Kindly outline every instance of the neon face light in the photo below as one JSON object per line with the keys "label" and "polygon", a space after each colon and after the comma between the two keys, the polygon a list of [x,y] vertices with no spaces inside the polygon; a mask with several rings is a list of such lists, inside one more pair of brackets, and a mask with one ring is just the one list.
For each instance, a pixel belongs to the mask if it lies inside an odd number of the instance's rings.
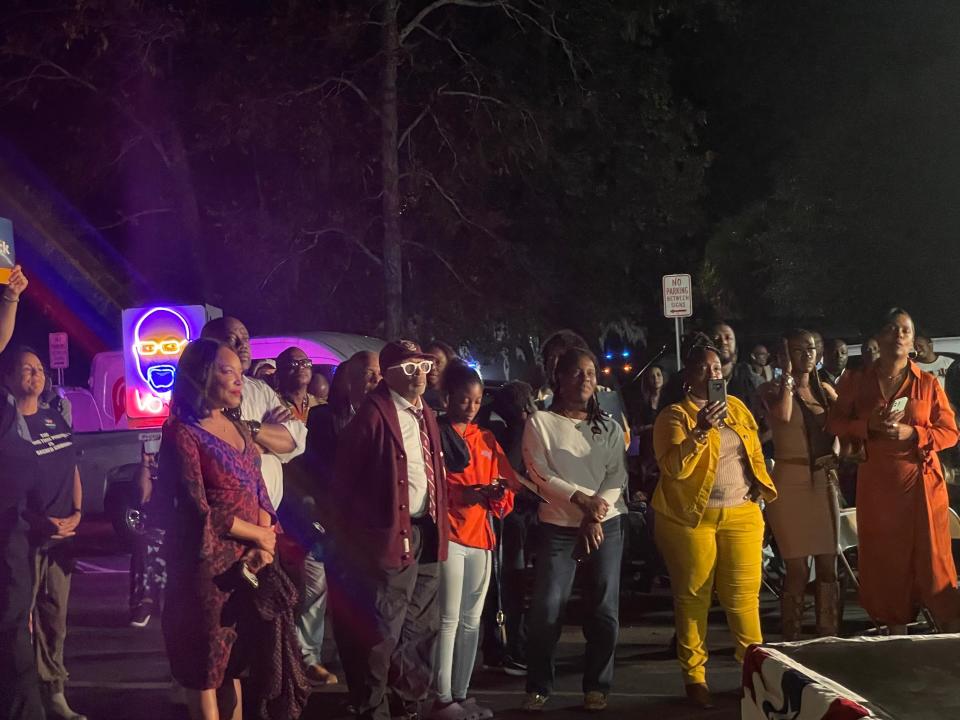
{"label": "neon face light", "polygon": [[[156,307],[145,313],[137,322],[133,330],[133,339],[132,354],[135,360],[137,373],[141,380],[157,395],[168,395],[173,387],[176,371],[176,363],[183,349],[190,340],[190,327],[186,318],[180,312],[168,307]],[[142,409],[152,414],[156,414],[152,409],[156,404],[150,403]]]}
{"label": "neon face light", "polygon": [[123,310],[124,384],[124,400],[122,404],[131,427],[159,427],[169,413],[169,405],[180,358],[188,343],[198,337],[206,320],[206,309],[199,305],[159,305],[128,309]]}

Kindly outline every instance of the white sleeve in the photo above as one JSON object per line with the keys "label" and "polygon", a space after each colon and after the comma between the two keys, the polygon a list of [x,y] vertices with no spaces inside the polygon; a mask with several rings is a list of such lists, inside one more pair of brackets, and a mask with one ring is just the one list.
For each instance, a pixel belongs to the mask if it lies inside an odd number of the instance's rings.
{"label": "white sleeve", "polygon": [[[254,378],[244,389],[254,389],[253,397],[251,397],[250,411],[255,417],[245,418],[260,421],[266,413],[277,408],[285,408],[278,394],[267,384]],[[290,453],[276,454],[282,463],[288,462],[305,451],[307,432],[306,425],[295,418],[291,419],[281,425],[289,432],[295,443],[296,447]]]}
{"label": "white sleeve", "polygon": [[294,440],[296,445],[295,449],[289,453],[277,454],[282,463],[286,463],[305,452],[307,433],[307,425],[296,418],[292,418],[283,424]]}
{"label": "white sleeve", "polygon": [[625,453],[622,442],[622,433],[619,427],[614,423],[614,431],[610,440],[606,443],[608,455],[606,463],[604,479],[595,494],[608,502],[611,509],[619,499],[627,482],[627,473],[625,459]]}
{"label": "white sleeve", "polygon": [[543,437],[546,431],[536,419],[535,415],[528,420],[524,429],[522,444],[522,452],[527,472],[531,479],[538,487],[542,495],[550,502],[568,503],[573,494],[578,490],[577,486],[556,475],[550,465],[547,455],[547,448]]}

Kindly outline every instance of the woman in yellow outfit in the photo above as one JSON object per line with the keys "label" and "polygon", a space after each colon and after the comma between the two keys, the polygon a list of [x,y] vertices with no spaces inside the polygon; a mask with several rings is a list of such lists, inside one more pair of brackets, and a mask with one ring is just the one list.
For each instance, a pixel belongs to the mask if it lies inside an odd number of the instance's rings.
{"label": "woman in yellow outfit", "polygon": [[737,644],[736,657],[741,663],[748,645],[762,642],[759,613],[759,599],[764,522],[757,500],[772,501],[777,494],[766,470],[755,419],[741,401],[729,395],[726,403],[707,403],[707,381],[723,378],[718,351],[707,345],[696,345],[687,353],[684,380],[685,398],[661,411],[654,426],[654,448],[661,475],[652,503],[655,513],[655,538],[669,572],[674,600],[678,655],[689,699],[704,707],[712,706],[706,679],[706,622],[715,589]]}

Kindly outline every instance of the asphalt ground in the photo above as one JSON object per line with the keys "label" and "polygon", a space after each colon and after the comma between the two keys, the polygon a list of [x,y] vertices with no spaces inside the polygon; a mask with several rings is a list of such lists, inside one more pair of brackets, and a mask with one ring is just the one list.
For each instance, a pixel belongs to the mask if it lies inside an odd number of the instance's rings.
{"label": "asphalt ground", "polygon": [[[66,662],[70,675],[67,694],[72,706],[93,720],[163,720],[186,717],[185,707],[175,703],[173,687],[163,647],[159,619],[154,617],[144,630],[128,627],[129,557],[106,526],[90,523],[81,534],[70,602]],[[716,607],[710,616],[708,681],[716,696],[717,708],[705,711],[687,704],[678,667],[670,648],[673,620],[669,589],[658,583],[649,593],[624,595],[621,604],[621,631],[617,654],[616,677],[605,717],[615,720],[640,717],[673,720],[690,718],[724,720],[739,718],[740,667],[733,657],[733,644],[721,610]],[[543,715],[558,719],[588,715],[580,708],[583,638],[578,626],[565,625],[558,649],[557,687]],[[479,660],[469,694],[504,718],[530,718],[518,709],[524,695],[524,679],[507,676],[501,670],[485,669]],[[345,685],[326,687],[313,695],[303,716],[307,719],[347,717]],[[765,634],[775,641],[779,621],[777,601],[765,590],[760,597]],[[853,597],[849,598],[844,630],[847,634],[861,632],[868,626]],[[575,602],[568,615],[576,617]]]}

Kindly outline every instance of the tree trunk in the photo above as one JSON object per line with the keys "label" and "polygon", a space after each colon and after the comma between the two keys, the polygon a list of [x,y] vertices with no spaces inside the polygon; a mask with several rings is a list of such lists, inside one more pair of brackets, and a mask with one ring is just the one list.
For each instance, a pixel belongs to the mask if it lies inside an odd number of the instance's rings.
{"label": "tree trunk", "polygon": [[400,197],[399,180],[397,78],[399,55],[399,39],[397,17],[399,0],[385,0],[384,21],[384,64],[381,90],[383,205],[383,262],[385,286],[385,338],[392,341],[402,335],[402,241],[399,223]]}

